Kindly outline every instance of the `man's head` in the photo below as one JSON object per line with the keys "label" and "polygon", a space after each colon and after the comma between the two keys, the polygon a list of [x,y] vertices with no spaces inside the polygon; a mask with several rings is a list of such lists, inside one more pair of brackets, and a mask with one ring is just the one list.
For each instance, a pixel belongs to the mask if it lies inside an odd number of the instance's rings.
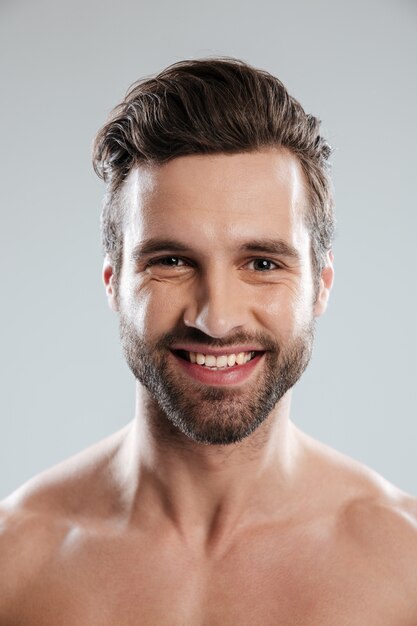
{"label": "man's head", "polygon": [[[312,351],[314,319],[325,310],[333,275],[329,248],[334,218],[326,171],[327,146],[317,133],[307,141],[306,134],[314,125],[275,79],[239,63],[222,61],[182,63],[136,88],[139,94],[130,105],[125,103],[97,139],[96,154],[101,154],[101,170],[109,185],[103,220],[103,231],[106,256],[104,275],[110,305],[119,312],[123,348],[129,365],[136,378],[147,388],[160,410],[180,432],[197,442],[224,444],[240,441],[256,429],[303,373]],[[178,71],[181,97],[173,95]],[[150,98],[149,82],[160,95]],[[278,132],[295,147],[278,141]],[[261,114],[251,102],[251,88]],[[172,77],[163,91],[164,76]],[[274,117],[271,98],[279,109]],[[228,98],[232,113],[224,108]],[[224,85],[227,76],[233,85]],[[294,121],[290,130],[288,116]]]}
{"label": "man's head", "polygon": [[102,235],[104,251],[112,261],[116,288],[123,260],[123,236],[127,205],[123,200],[124,184],[130,172],[138,165],[160,165],[178,157],[188,155],[250,152],[269,147],[285,147],[298,159],[304,174],[308,198],[305,214],[306,225],[310,234],[313,269],[316,287],[334,234],[333,200],[328,173],[329,145],[319,133],[320,121],[313,116],[306,114],[300,104],[290,96],[282,83],[272,75],[234,59],[205,59],[178,62],[154,77],[142,80],[132,85],[123,101],[112,112],[108,120],[95,139],[93,161],[95,170],[106,182],[107,190],[102,217]]}

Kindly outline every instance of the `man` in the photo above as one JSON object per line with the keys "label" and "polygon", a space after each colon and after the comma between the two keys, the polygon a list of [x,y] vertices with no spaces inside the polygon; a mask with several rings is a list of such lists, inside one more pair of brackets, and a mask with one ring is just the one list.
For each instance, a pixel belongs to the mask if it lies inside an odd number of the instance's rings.
{"label": "man", "polygon": [[153,78],[136,83],[99,133],[94,146],[94,165],[108,186],[101,227],[106,255],[103,274],[109,305],[118,313],[124,354],[137,382],[136,418],[121,431],[26,484],[2,504],[0,624],[33,626],[129,625],[212,626],[239,625],[372,626],[417,625],[417,502],[366,468],[299,432],[289,418],[292,388],[306,368],[311,355],[315,319],[325,311],[333,278],[333,206],[328,173],[329,146],[319,134],[319,120],[306,114],[276,78],[236,60],[212,59],[177,63]]}

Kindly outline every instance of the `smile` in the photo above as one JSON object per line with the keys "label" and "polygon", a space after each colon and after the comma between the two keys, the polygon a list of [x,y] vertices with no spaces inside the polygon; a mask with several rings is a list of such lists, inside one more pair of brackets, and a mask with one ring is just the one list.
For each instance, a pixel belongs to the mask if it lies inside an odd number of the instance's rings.
{"label": "smile", "polygon": [[213,370],[222,370],[236,366],[241,366],[252,360],[258,354],[254,351],[244,352],[217,355],[200,353],[201,352],[190,352],[182,350],[175,351],[176,355],[194,364]]}
{"label": "smile", "polygon": [[179,367],[185,374],[201,384],[213,386],[233,386],[240,385],[249,380],[255,370],[257,370],[265,355],[265,351],[258,351],[250,350],[225,353],[216,352],[216,354],[191,351],[180,349],[172,349],[171,353]]}

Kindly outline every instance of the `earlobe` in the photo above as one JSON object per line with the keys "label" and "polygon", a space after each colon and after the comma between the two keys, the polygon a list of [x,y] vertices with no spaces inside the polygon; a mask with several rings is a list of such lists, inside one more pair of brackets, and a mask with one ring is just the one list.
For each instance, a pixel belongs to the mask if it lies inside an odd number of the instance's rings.
{"label": "earlobe", "polygon": [[110,307],[113,311],[118,312],[119,309],[118,304],[117,291],[115,287],[115,278],[112,266],[108,257],[106,256],[103,266],[103,274],[102,274],[107,296],[108,303]]}
{"label": "earlobe", "polygon": [[332,251],[328,251],[326,258],[326,263],[321,273],[319,289],[314,306],[314,316],[317,317],[321,316],[326,310],[334,278],[334,269],[333,264],[334,256]]}

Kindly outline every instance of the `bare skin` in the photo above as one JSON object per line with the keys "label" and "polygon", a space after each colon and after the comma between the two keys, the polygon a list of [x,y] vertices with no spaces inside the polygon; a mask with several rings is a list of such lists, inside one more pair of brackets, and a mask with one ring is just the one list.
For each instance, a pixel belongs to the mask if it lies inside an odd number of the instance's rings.
{"label": "bare skin", "polygon": [[[6,626],[97,626],[121,625],[220,626],[234,625],[371,626],[416,626],[417,620],[417,502],[368,469],[321,444],[299,431],[290,420],[291,390],[287,392],[255,431],[234,444],[201,444],[183,432],[162,413],[151,394],[138,382],[136,418],[123,430],[30,481],[4,501],[0,510],[0,624]],[[309,237],[302,218],[304,191],[302,173],[295,159],[283,151],[269,150],[244,155],[180,158],[160,168],[133,173],[125,188],[133,207],[126,229],[123,270],[117,294],[111,263],[106,259],[104,277],[110,306],[131,321],[137,334],[153,341],[173,329],[193,328],[216,340],[233,337],[240,329],[253,336],[260,331],[285,346],[298,336],[308,321],[324,313],[333,279],[332,256],[328,258],[315,294],[309,251]],[[203,383],[167,350],[167,366],[177,382],[186,384],[191,400],[216,376],[216,385],[237,391],[245,401],[261,385],[267,368],[264,355],[238,380],[221,379],[222,371],[205,375]],[[136,244],[152,238],[174,239],[183,243],[185,263],[149,265],[146,257],[131,261]],[[299,254],[290,260],[281,254],[241,253],[241,243],[273,236],[284,239]],[[219,420],[202,401],[196,427]],[[259,273],[253,259],[272,260],[267,272]],[[165,248],[162,255],[177,256],[178,252]]]}

